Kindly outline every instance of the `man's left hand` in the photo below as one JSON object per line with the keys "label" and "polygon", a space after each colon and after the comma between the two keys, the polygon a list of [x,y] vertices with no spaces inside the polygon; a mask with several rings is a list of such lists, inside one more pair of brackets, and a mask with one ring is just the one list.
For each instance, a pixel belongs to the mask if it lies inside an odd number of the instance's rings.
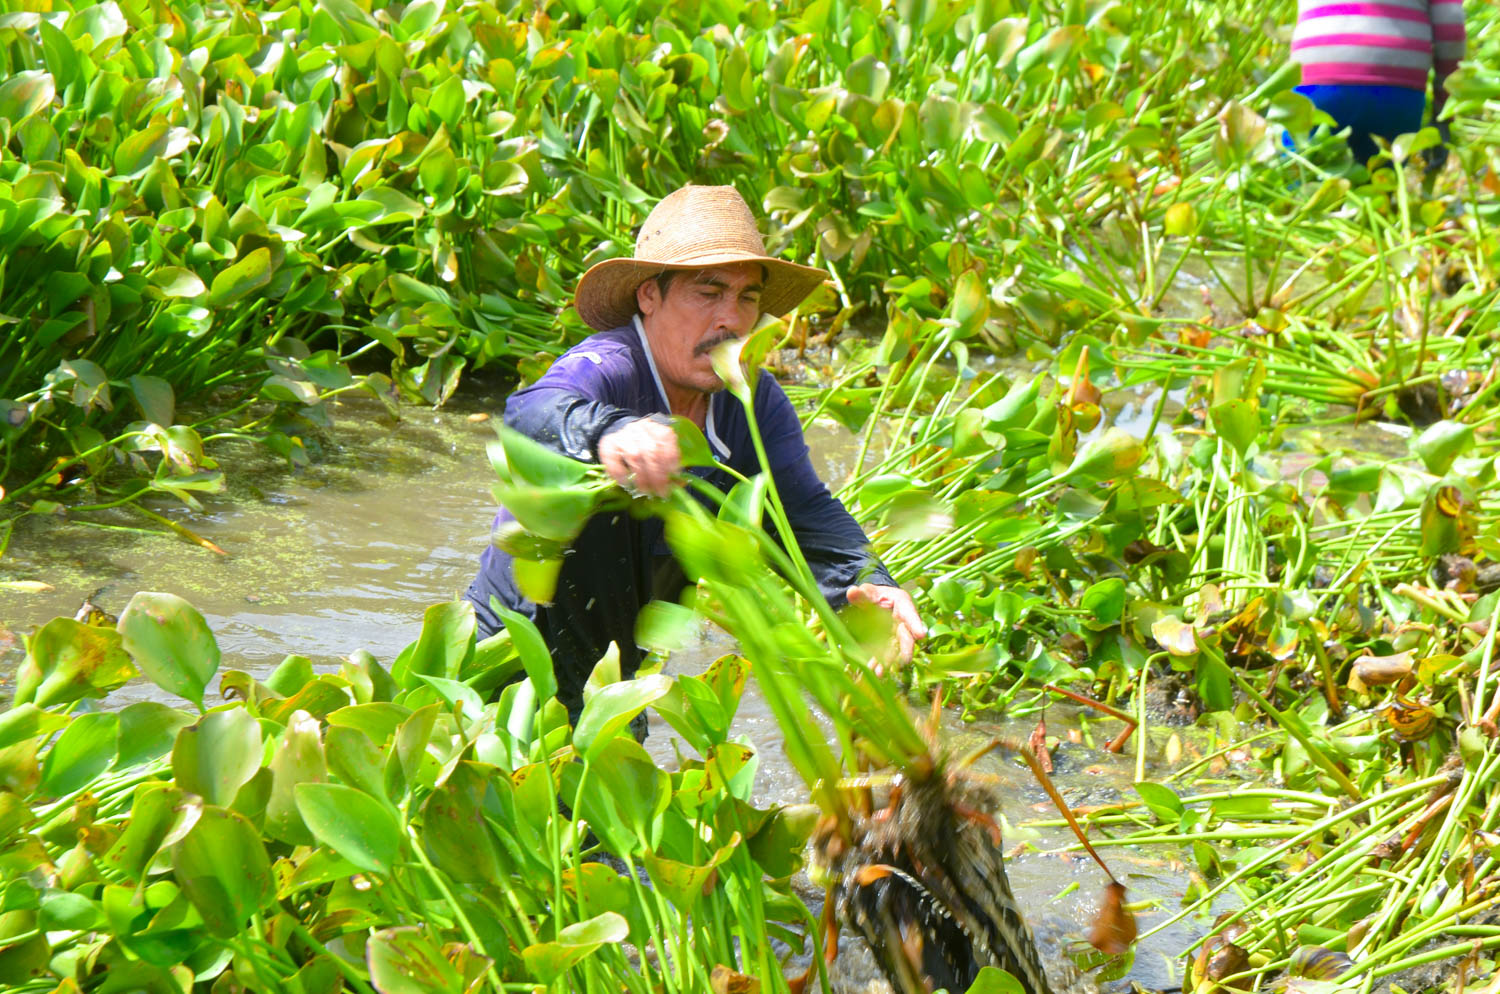
{"label": "man's left hand", "polygon": [[901,664],[909,663],[912,657],[915,642],[926,637],[927,631],[909,594],[899,587],[865,583],[849,588],[847,598],[850,603],[867,603],[874,604],[890,612],[893,617]]}

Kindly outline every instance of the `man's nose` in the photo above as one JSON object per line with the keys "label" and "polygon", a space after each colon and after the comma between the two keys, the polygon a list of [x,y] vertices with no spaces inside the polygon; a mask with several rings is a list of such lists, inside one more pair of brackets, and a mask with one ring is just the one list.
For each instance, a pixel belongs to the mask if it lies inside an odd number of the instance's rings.
{"label": "man's nose", "polygon": [[721,328],[738,336],[746,334],[754,324],[758,314],[758,306],[746,303],[736,295],[727,295],[720,301],[715,313],[715,323]]}

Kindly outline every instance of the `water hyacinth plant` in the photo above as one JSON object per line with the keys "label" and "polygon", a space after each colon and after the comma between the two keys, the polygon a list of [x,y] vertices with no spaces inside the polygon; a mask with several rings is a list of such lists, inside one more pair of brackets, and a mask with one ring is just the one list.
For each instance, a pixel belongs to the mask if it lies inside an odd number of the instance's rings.
{"label": "water hyacinth plant", "polygon": [[[600,663],[576,729],[567,726],[540,637],[519,618],[503,636],[475,644],[472,609],[461,603],[434,605],[417,640],[388,667],[359,653],[335,673],[315,673],[307,658],[291,656],[263,682],[242,671],[221,671],[215,638],[195,610],[174,595],[141,593],[111,626],[57,619],[30,638],[13,705],[0,719],[5,912],[0,922],[0,980],[10,990],[238,988],[329,991],[578,990],[706,990],[712,976],[758,975],[773,990],[787,944],[801,945],[808,912],[786,887],[812,823],[793,810],[756,808],[747,801],[757,756],[725,735],[746,675],[731,657],[695,677],[648,676],[622,684],[609,660]],[[699,753],[670,773],[658,767],[628,733],[629,721],[651,703]],[[90,705],[138,674],[187,707],[146,700],[110,711]],[[618,855],[627,872],[589,858],[600,847]],[[228,703],[208,706],[204,695],[215,676]]]}
{"label": "water hyacinth plant", "polygon": [[[1137,793],[1086,815],[1097,846],[1191,848],[1186,914],[1227,914],[1181,969],[1196,991],[1281,983],[1304,991],[1439,987],[1492,969],[1496,577],[1496,216],[1500,43],[1495,5],[1468,4],[1470,56],[1448,83],[1454,144],[1443,169],[1424,171],[1436,132],[1400,138],[1371,170],[1331,135],[1282,146],[1319,124],[1285,58],[1294,1],[988,0],[457,3],[293,0],[256,6],[123,1],[22,5],[0,19],[0,552],[18,522],[132,504],[164,528],[168,504],[212,503],[246,438],[299,463],[347,390],[437,405],[475,365],[500,364],[527,379],[583,331],[566,298],[585,266],[622,251],[655,197],[685,182],[733,183],[767,215],[773,250],[830,269],[831,285],[753,349],[808,374],[791,396],[860,435],[843,495],[934,624],[909,680],[974,721],[1027,704],[1047,681],[1131,715]],[[55,621],[36,632],[2,728],[0,981],[30,988],[238,986],[421,989],[530,984],[695,990],[750,975],[777,986],[781,954],[809,923],[783,884],[809,823],[748,805],[753,759],[727,738],[744,664],[618,686],[603,668],[591,716],[569,732],[548,699],[545,659],[527,635],[472,648],[462,607],[437,607],[420,642],[385,669],[362,657],[335,676],[294,659],[270,676],[225,675],[234,701],[200,712],[217,659],[204,627],[181,604],[143,595],[119,626]],[[860,764],[909,768],[930,749],[900,692],[861,671],[880,634],[802,603],[796,548],[764,543],[756,526],[779,515],[773,489],[747,480],[710,520],[682,504],[672,531],[709,582],[697,606],[735,632],[765,683],[799,767],[825,813],[851,809],[840,779]],[[554,465],[509,438],[495,452],[528,591],[543,596],[577,515],[626,497],[580,467]],[[648,702],[698,754],[669,774],[614,733]],[[83,704],[137,670],[194,706]],[[839,729],[830,746],[810,719],[793,666],[823,674],[807,688]],[[580,857],[595,843],[647,870],[652,889]],[[668,606],[650,615],[661,638],[688,615]],[[1166,721],[1197,722],[1209,741],[1158,729]]]}

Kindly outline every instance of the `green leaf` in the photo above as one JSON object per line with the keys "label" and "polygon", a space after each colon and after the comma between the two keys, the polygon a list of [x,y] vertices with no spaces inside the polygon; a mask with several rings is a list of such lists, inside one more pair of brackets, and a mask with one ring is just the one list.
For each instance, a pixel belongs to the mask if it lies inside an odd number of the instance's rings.
{"label": "green leaf", "polygon": [[16,744],[43,736],[48,736],[69,722],[65,715],[43,710],[30,703],[22,703],[0,714],[0,751]]}
{"label": "green leaf", "polygon": [[42,708],[71,703],[86,697],[99,698],[138,674],[122,644],[121,634],[117,630],[86,625],[69,618],[59,617],[45,624],[28,640],[28,653],[16,671],[15,703],[31,702]]}
{"label": "green leaf", "polygon": [[464,116],[466,99],[462,80],[456,75],[451,75],[431,92],[426,106],[434,114],[452,131],[458,131]]}
{"label": "green leaf", "polygon": [[1112,478],[1133,470],[1144,458],[1144,449],[1140,441],[1122,429],[1112,426],[1088,444],[1084,450],[1078,453],[1067,472],[1069,478],[1081,478],[1087,480],[1100,480]]}
{"label": "green leaf", "polygon": [[464,989],[463,979],[442,952],[437,943],[416,926],[404,926],[379,930],[372,935],[365,948],[371,983],[380,994],[450,994]]}
{"label": "green leaf", "polygon": [[1428,471],[1439,476],[1446,474],[1456,459],[1473,446],[1474,438],[1474,428],[1467,424],[1444,420],[1432,424],[1410,442],[1411,450],[1420,457]]}
{"label": "green leaf", "polygon": [[596,693],[585,703],[573,736],[574,748],[586,756],[592,756],[651,703],[666,694],[671,689],[672,679],[660,673],[606,686]]}
{"label": "green leaf", "polygon": [[201,709],[204,689],[217,670],[220,662],[220,650],[205,620],[188,602],[172,594],[142,591],[134,595],[119,618],[118,627],[125,649],[147,677],[163,689],[191,701]]}
{"label": "green leaf", "polygon": [[491,605],[511,635],[512,642],[532,683],[539,701],[544,701],[556,695],[557,685],[553,660],[545,641],[533,622],[528,618],[504,607],[492,598]]}
{"label": "green leaf", "polygon": [[132,375],[127,382],[144,419],[159,426],[166,427],[171,425],[175,419],[175,394],[171,385],[165,379],[148,375]]}
{"label": "green leaf", "polygon": [[1119,622],[1126,602],[1125,581],[1118,577],[1110,577],[1093,584],[1085,591],[1080,601],[1080,606],[1086,611],[1085,620],[1091,627],[1108,627]]}
{"label": "green leaf", "polygon": [[114,172],[123,179],[134,179],[143,175],[166,150],[169,125],[163,120],[158,119],[125,138],[114,151]]}
{"label": "green leaf", "polygon": [[84,788],[106,770],[115,759],[117,744],[118,716],[110,711],[79,714],[58,737],[48,752],[42,768],[41,789],[50,796],[60,797]]}
{"label": "green leaf", "polygon": [[119,743],[115,769],[125,770],[167,754],[173,747],[178,731],[195,720],[192,715],[155,701],[140,701],[127,706],[119,712],[120,722],[118,735]]}
{"label": "green leaf", "polygon": [[13,125],[49,106],[56,96],[54,77],[48,72],[36,70],[23,70],[11,73],[0,86],[0,118],[6,119]]}
{"label": "green leaf", "polygon": [[300,783],[295,788],[295,802],[304,822],[319,843],[330,848],[362,870],[389,875],[400,854],[403,841],[402,829],[390,807],[352,787],[328,783]]}
{"label": "green leaf", "polygon": [[97,903],[80,894],[63,891],[48,891],[41,899],[38,920],[38,927],[44,931],[86,931],[104,924],[103,911]]}
{"label": "green leaf", "polygon": [[128,823],[116,842],[104,856],[102,863],[110,871],[124,874],[127,879],[136,880],[142,876],[173,828],[184,817],[183,792],[171,784],[159,781],[148,781],[137,788],[133,794]]}
{"label": "green leaf", "polygon": [[326,778],[326,766],[318,721],[306,712],[301,710],[294,712],[269,765],[272,777],[271,793],[266,806],[265,831],[268,836],[293,845],[311,845],[315,840],[304,823],[297,808],[294,791],[298,784],[323,782]]}
{"label": "green leaf", "polygon": [[539,487],[566,487],[582,483],[591,469],[590,465],[570,458],[542,445],[518,431],[502,425],[499,429],[499,453],[491,450],[492,461],[499,459],[498,468],[503,467],[513,481],[526,483]]}
{"label": "green leaf", "polygon": [[697,629],[699,617],[693,610],[680,604],[653,599],[637,615],[635,640],[639,646],[658,651],[669,652],[684,648],[691,640]]}
{"label": "green leaf", "polygon": [[238,934],[249,916],[265,907],[275,895],[269,860],[258,831],[242,814],[215,806],[206,806],[197,820],[182,839],[172,847],[172,870],[179,886],[202,917],[208,930],[218,938],[229,939]]}
{"label": "green leaf", "polygon": [[559,932],[557,941],[534,944],[522,950],[522,956],[528,970],[540,983],[549,984],[604,945],[623,942],[629,934],[628,922],[616,912],[606,912],[591,919],[568,926]]}
{"label": "green leaf", "polygon": [[535,603],[544,605],[552,604],[563,560],[559,558],[548,558],[537,560],[518,557],[512,561],[512,571],[518,590],[528,599]]}
{"label": "green leaf", "polygon": [[243,259],[225,269],[215,276],[208,298],[208,306],[215,308],[221,308],[240,300],[270,283],[272,275],[272,257],[269,248],[263,247],[251,252]]}
{"label": "green leaf", "polygon": [[392,675],[399,685],[408,686],[412,678],[427,675],[453,680],[457,678],[473,652],[476,623],[473,607],[468,601],[459,600],[429,606],[424,613],[423,627],[418,640],[408,651],[404,651],[393,666]]}
{"label": "green leaf", "polygon": [[207,292],[207,287],[197,273],[189,269],[169,266],[156,269],[150,275],[149,279],[152,286],[163,296],[169,298],[199,298]]}
{"label": "green leaf", "polygon": [[1018,979],[1006,971],[992,966],[984,966],[977,975],[974,982],[964,994],[1027,994],[1027,990]]}
{"label": "green leaf", "polygon": [[1259,404],[1250,400],[1231,399],[1212,406],[1209,411],[1215,434],[1228,443],[1243,457],[1260,432]]}
{"label": "green leaf", "polygon": [[672,428],[677,437],[681,464],[684,467],[709,467],[717,464],[705,435],[691,419],[676,415],[672,419]]}
{"label": "green leaf", "polygon": [[171,763],[177,784],[185,790],[202,796],[206,803],[227,807],[232,804],[237,793],[261,768],[263,745],[261,729],[258,721],[240,706],[228,710],[211,712],[202,716],[196,724],[180,729],[171,756]]}
{"label": "green leaf", "polygon": [[1186,809],[1177,794],[1169,788],[1159,784],[1143,781],[1135,784],[1135,789],[1145,805],[1158,820],[1171,824],[1177,824]]}
{"label": "green leaf", "polygon": [[926,541],[951,532],[954,522],[952,510],[948,503],[924,491],[907,489],[891,499],[882,513],[882,521],[886,530],[883,539],[888,542],[913,541]]}

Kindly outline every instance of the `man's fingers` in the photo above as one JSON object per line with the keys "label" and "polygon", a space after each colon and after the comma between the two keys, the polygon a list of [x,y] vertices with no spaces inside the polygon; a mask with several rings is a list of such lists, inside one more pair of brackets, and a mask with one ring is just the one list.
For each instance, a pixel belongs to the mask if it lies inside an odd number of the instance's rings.
{"label": "man's fingers", "polygon": [[642,419],[631,423],[601,440],[598,452],[601,464],[616,483],[627,488],[633,488],[658,497],[665,497],[669,491],[672,477],[681,470],[680,454],[675,435],[671,428],[649,420]]}
{"label": "man's fingers", "polygon": [[907,630],[912,638],[917,639],[925,638],[927,634],[926,628],[909,597],[896,599],[892,609],[893,615],[898,623]]}
{"label": "man's fingers", "polygon": [[900,652],[900,658],[903,663],[908,663],[912,660],[915,642],[912,631],[903,623],[898,620],[896,631]]}

